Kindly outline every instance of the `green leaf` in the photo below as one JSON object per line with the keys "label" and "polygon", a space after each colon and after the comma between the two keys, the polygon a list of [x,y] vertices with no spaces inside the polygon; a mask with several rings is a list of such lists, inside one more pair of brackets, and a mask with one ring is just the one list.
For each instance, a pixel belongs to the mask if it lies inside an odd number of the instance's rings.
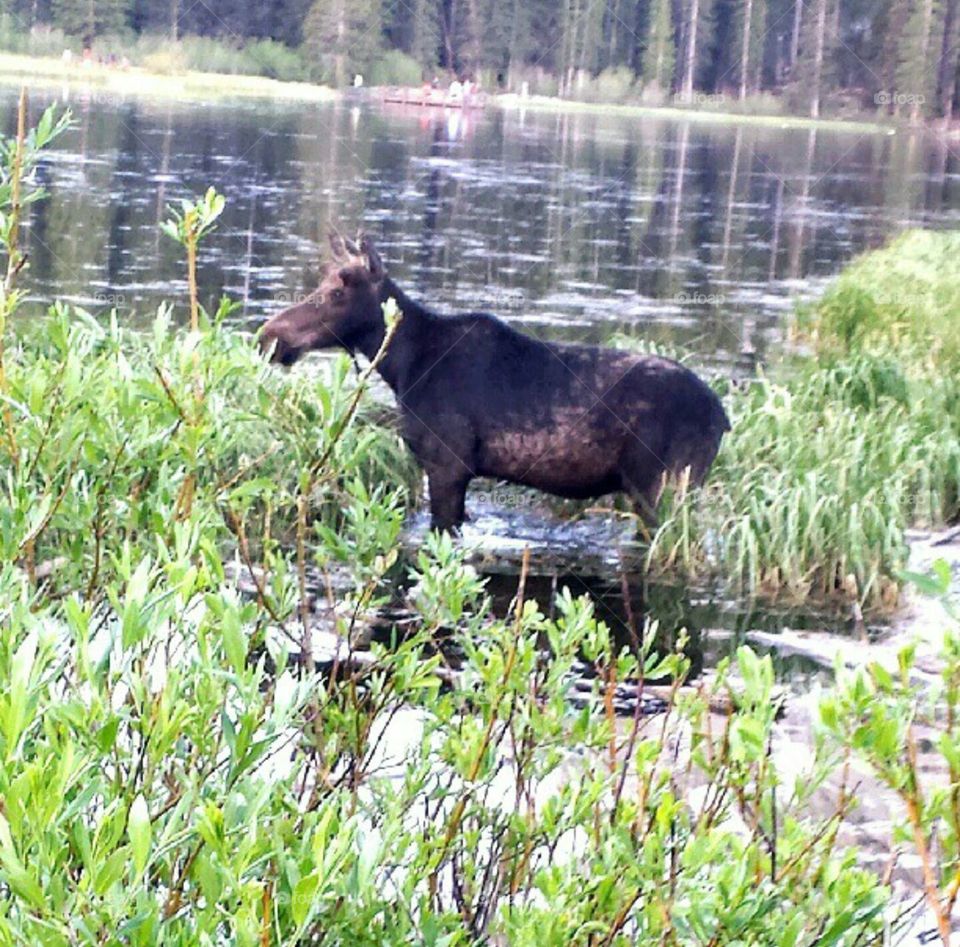
{"label": "green leaf", "polygon": [[43,892],[37,880],[18,857],[8,822],[0,812],[0,868],[8,883],[15,893],[26,899],[37,909],[44,909],[46,903]]}
{"label": "green leaf", "polygon": [[96,894],[102,897],[119,881],[122,876],[130,854],[127,848],[123,846],[112,853],[101,866],[96,874],[93,887]]}
{"label": "green leaf", "polygon": [[294,888],[291,907],[294,921],[298,926],[302,925],[307,918],[313,906],[313,898],[319,886],[320,878],[316,873],[311,873],[301,879]]}
{"label": "green leaf", "polygon": [[2,727],[8,759],[12,758],[17,749],[22,732],[26,724],[31,673],[35,662],[37,647],[37,635],[31,632],[23,641],[13,657],[10,678],[8,684],[8,697],[2,721]]}
{"label": "green leaf", "polygon": [[222,634],[224,650],[228,660],[237,673],[241,673],[246,668],[247,642],[242,630],[239,615],[235,608],[227,608],[224,613],[222,621]]}
{"label": "green leaf", "polygon": [[131,805],[128,817],[128,834],[132,851],[135,870],[137,875],[142,875],[149,858],[152,836],[152,828],[147,804],[142,794],[138,794]]}

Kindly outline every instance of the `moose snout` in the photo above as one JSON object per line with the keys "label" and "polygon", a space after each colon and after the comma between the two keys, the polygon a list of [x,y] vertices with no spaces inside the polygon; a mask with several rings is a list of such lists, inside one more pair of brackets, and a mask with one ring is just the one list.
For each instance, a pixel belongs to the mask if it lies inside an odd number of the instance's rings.
{"label": "moose snout", "polygon": [[271,320],[262,327],[259,337],[259,346],[262,353],[269,356],[271,362],[290,365],[296,361],[300,352],[286,341]]}

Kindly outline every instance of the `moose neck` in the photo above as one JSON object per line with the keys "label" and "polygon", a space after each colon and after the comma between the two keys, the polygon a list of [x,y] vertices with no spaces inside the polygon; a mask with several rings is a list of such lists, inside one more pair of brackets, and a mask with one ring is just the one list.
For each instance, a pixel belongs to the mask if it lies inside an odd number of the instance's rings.
{"label": "moose neck", "polygon": [[[380,302],[384,303],[393,297],[402,315],[401,322],[386,351],[377,366],[377,371],[395,393],[401,394],[417,359],[417,341],[420,337],[424,324],[432,318],[431,314],[422,306],[411,299],[388,277],[383,283],[380,294]],[[351,351],[360,352],[371,362],[381,349],[386,333],[386,328],[382,319],[378,319],[374,325],[351,342]]]}

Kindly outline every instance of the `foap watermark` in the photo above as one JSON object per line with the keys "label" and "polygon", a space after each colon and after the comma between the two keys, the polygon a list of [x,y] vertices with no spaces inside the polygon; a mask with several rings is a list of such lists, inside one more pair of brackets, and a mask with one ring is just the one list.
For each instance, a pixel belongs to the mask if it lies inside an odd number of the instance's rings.
{"label": "foap watermark", "polygon": [[297,305],[306,302],[315,296],[316,291],[300,290],[302,291],[281,291],[272,295],[270,300],[274,303],[285,306]]}
{"label": "foap watermark", "polygon": [[100,307],[109,307],[114,308],[126,305],[127,298],[125,294],[117,292],[96,292],[93,298],[95,304]]}
{"label": "foap watermark", "polygon": [[471,499],[478,504],[494,506],[498,508],[518,510],[533,508],[536,504],[536,497],[528,492],[517,490],[504,486],[493,486],[472,491]]}
{"label": "foap watermark", "polygon": [[723,106],[728,98],[724,93],[708,93],[696,91],[680,91],[672,95],[671,102],[675,106],[699,108],[714,108]]}
{"label": "foap watermark", "polygon": [[723,305],[727,299],[723,294],[710,294],[698,292],[690,292],[684,291],[677,294],[673,297],[673,301],[679,305],[699,305],[716,306]]}
{"label": "foap watermark", "polygon": [[884,91],[876,92],[874,97],[874,101],[877,106],[886,107],[892,106],[897,108],[913,106],[918,106],[923,107],[926,103],[926,96],[922,94],[903,92],[894,90],[890,91]]}

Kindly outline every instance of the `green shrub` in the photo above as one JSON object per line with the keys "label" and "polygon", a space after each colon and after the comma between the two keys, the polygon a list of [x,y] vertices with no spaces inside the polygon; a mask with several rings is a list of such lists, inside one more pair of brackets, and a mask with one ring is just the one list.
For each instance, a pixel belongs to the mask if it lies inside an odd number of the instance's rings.
{"label": "green shrub", "polygon": [[187,58],[183,51],[171,45],[143,55],[139,60],[139,64],[149,71],[164,75],[174,75],[183,73],[188,69],[188,63]]}
{"label": "green shrub", "polygon": [[577,97],[592,102],[623,104],[632,100],[635,94],[635,76],[632,70],[626,66],[618,66],[603,70],[599,75],[592,79]]}
{"label": "green shrub", "polygon": [[887,346],[901,358],[931,360],[950,371],[960,365],[960,279],[956,271],[956,261],[960,246],[960,233],[915,230],[903,234],[884,248],[865,254],[850,264],[816,304],[807,307],[801,315],[800,327],[812,335],[816,343],[827,350],[854,351],[863,346]]}
{"label": "green shrub", "polygon": [[187,66],[190,70],[231,74],[241,74],[247,72],[247,65],[244,61],[242,46],[238,43],[230,43],[208,37],[196,36],[184,36],[177,43],[183,53]]}
{"label": "green shrub", "polygon": [[667,105],[670,101],[670,97],[668,93],[662,89],[655,83],[649,83],[645,85],[638,84],[639,92],[637,102],[638,104],[649,107],[658,107]]}
{"label": "green shrub", "polygon": [[306,68],[299,53],[282,43],[271,40],[261,40],[246,44],[243,50],[243,60],[251,66],[250,73],[284,81],[303,81],[306,76]]}
{"label": "green shrub", "polygon": [[79,43],[75,37],[68,37],[59,27],[37,26],[31,29],[25,29],[16,17],[0,13],[0,49],[20,54],[36,56],[61,56],[66,49],[75,53],[79,51]]}
{"label": "green shrub", "polygon": [[364,78],[370,86],[418,86],[423,80],[423,69],[416,60],[399,50],[387,50],[371,64],[368,76]]}
{"label": "green shrub", "polygon": [[[282,372],[264,363],[246,338],[216,322],[195,333],[174,330],[165,311],[147,336],[59,307],[46,325],[33,325],[7,348],[7,393],[16,414],[16,460],[6,439],[0,444],[7,470],[0,512],[0,765],[0,881],[8,890],[0,915],[0,940],[70,944],[92,931],[122,931],[126,943],[303,942],[404,945],[420,937],[477,946],[492,940],[564,946],[598,934],[617,945],[652,941],[675,945],[735,935],[744,942],[765,942],[785,929],[811,939],[830,926],[836,944],[853,945],[879,933],[887,891],[847,853],[834,851],[833,814],[812,818],[809,804],[828,769],[783,786],[767,751],[776,711],[771,661],[740,651],[735,684],[725,664],[709,688],[671,701],[668,719],[637,717],[626,736],[603,709],[605,690],[617,681],[684,676],[688,665],[679,653],[661,660],[644,651],[620,653],[587,599],[561,598],[551,619],[522,599],[507,618],[493,616],[482,582],[449,536],[430,536],[415,559],[410,601],[420,619],[409,634],[357,665],[344,656],[339,675],[296,667],[291,651],[313,648],[301,607],[304,567],[297,536],[299,499],[310,482],[309,561],[325,571],[342,564],[332,628],[344,638],[390,595],[384,583],[398,559],[405,486],[396,435],[361,420],[343,427],[354,394],[345,357],[325,376]],[[573,664],[585,658],[597,670],[589,704],[578,711],[567,700]],[[711,708],[732,690],[740,696],[726,728],[710,735]],[[680,770],[664,730],[698,734]],[[453,686],[434,645],[441,632],[459,663]],[[255,566],[256,593],[242,593],[230,560]],[[686,793],[697,784],[716,801],[707,808]]]}
{"label": "green shrub", "polygon": [[554,97],[558,95],[559,87],[558,77],[544,69],[519,66],[511,70],[512,85],[509,91],[520,94],[525,81],[527,83],[528,93],[534,95]]}

